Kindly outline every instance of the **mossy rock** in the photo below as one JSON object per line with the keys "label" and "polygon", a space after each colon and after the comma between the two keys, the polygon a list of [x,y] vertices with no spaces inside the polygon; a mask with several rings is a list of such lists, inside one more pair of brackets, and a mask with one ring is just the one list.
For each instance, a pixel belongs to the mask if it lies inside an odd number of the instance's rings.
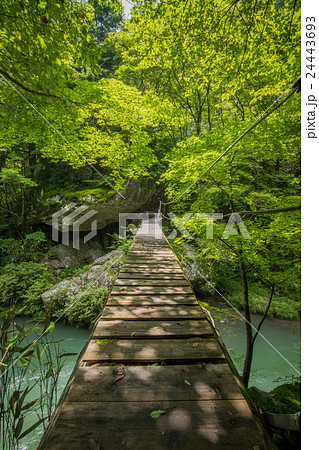
{"label": "mossy rock", "polygon": [[248,389],[249,394],[252,399],[261,410],[273,413],[279,413],[277,414],[284,413],[280,404],[273,396],[266,392],[261,390],[254,386],[253,386]]}
{"label": "mossy rock", "polygon": [[70,268],[79,266],[85,263],[92,263],[96,259],[101,257],[103,253],[102,252],[101,247],[98,242],[94,241],[89,241],[85,243],[80,238],[79,250],[72,247],[61,244],[51,248],[48,253],[46,259],[50,266],[50,260],[54,261],[55,266],[57,260],[61,262],[61,267]]}
{"label": "mossy rock", "polygon": [[[122,252],[115,250],[104,256],[104,258],[99,258],[95,261],[99,262],[103,259],[105,260],[104,264],[94,264],[82,274],[70,279],[66,279],[55,285],[42,294],[42,300],[45,310],[56,317],[67,307],[74,303],[72,307],[72,323],[76,323],[77,305],[79,305],[79,315],[81,310],[82,319],[77,323],[84,323],[88,318],[92,318],[92,312],[98,308],[101,302],[101,299],[107,290],[111,287],[117,276],[117,269],[120,265],[119,256]],[[98,290],[99,296],[90,293]],[[92,311],[90,309],[90,298],[92,301]],[[71,316],[66,314],[67,319]],[[93,309],[93,302],[95,306]],[[91,289],[89,288],[94,285]]]}
{"label": "mossy rock", "polygon": [[[80,231],[91,231],[92,220],[96,220],[97,224],[97,229],[103,229],[107,224],[119,222],[119,213],[133,213],[137,212],[152,198],[156,191],[157,187],[153,180],[141,176],[139,179],[128,179],[120,193],[118,193],[114,190],[106,187],[90,188],[68,189],[62,190],[56,186],[55,188],[51,186],[45,189],[39,199],[37,204],[32,209],[33,214],[29,221],[30,224],[43,222],[52,227],[52,214],[62,209],[64,210],[64,217],[80,206],[88,207],[81,213],[83,216],[89,212],[94,212],[94,216],[80,224]],[[80,214],[73,218],[74,221],[79,220]],[[58,227],[61,229],[61,219]]]}
{"label": "mossy rock", "polygon": [[275,400],[280,403],[283,413],[288,414],[293,414],[301,411],[301,382],[296,382],[292,384],[288,383],[278,386],[269,393],[273,395]]}
{"label": "mossy rock", "polygon": [[50,313],[53,313],[59,309],[64,307],[67,301],[82,292],[81,287],[81,277],[75,277],[70,280],[65,280],[53,286],[42,294],[42,299],[45,310]]}

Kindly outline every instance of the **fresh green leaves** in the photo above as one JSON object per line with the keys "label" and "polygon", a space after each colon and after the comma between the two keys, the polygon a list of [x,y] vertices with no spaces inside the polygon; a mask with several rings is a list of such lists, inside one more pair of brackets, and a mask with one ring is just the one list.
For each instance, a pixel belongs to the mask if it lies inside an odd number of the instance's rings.
{"label": "fresh green leaves", "polygon": [[150,413],[150,417],[154,419],[156,419],[160,417],[162,415],[167,413],[167,411],[161,410],[155,410]]}
{"label": "fresh green leaves", "polygon": [[102,346],[106,345],[113,342],[112,341],[112,340],[101,339],[97,339],[96,341],[98,345]]}

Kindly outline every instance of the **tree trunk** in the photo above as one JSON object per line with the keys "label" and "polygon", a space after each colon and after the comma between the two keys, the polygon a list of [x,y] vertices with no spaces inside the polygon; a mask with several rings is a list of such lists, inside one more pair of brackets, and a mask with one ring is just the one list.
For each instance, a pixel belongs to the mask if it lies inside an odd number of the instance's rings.
{"label": "tree trunk", "polygon": [[242,251],[240,251],[239,256],[239,262],[243,291],[243,301],[245,322],[246,332],[246,353],[243,372],[242,378],[245,386],[248,386],[253,355],[253,336],[251,322],[249,303],[249,297],[247,277],[245,266],[242,260]]}

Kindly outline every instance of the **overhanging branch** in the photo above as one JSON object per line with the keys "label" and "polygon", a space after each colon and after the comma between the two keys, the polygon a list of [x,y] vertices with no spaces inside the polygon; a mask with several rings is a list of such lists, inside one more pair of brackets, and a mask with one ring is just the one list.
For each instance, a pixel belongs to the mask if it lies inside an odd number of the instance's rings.
{"label": "overhanging branch", "polygon": [[8,80],[16,85],[25,91],[34,95],[35,95],[48,98],[53,98],[64,102],[65,103],[68,101],[74,104],[79,105],[81,104],[79,103],[71,100],[67,100],[53,94],[43,93],[45,92],[39,92],[29,88],[14,78],[6,72],[0,69],[0,73],[2,77]]}

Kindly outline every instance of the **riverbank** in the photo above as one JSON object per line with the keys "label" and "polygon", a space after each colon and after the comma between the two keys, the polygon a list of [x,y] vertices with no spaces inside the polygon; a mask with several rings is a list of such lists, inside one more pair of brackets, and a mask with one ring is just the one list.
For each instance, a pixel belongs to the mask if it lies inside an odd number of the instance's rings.
{"label": "riverbank", "polygon": [[[225,301],[221,299],[221,298],[218,294],[210,296],[197,295],[198,300],[202,302],[206,302],[210,306],[216,308],[228,310],[229,314],[234,313],[234,318],[236,317],[240,318],[239,314]],[[273,321],[271,322],[280,326],[289,328],[295,331],[299,331],[300,333],[301,327],[301,319],[299,315],[298,317],[294,319],[273,317],[267,317],[267,319]],[[256,320],[261,319],[263,312],[257,313],[252,312],[252,316],[256,318]],[[229,300],[229,301],[242,315],[243,311],[238,306]]]}

